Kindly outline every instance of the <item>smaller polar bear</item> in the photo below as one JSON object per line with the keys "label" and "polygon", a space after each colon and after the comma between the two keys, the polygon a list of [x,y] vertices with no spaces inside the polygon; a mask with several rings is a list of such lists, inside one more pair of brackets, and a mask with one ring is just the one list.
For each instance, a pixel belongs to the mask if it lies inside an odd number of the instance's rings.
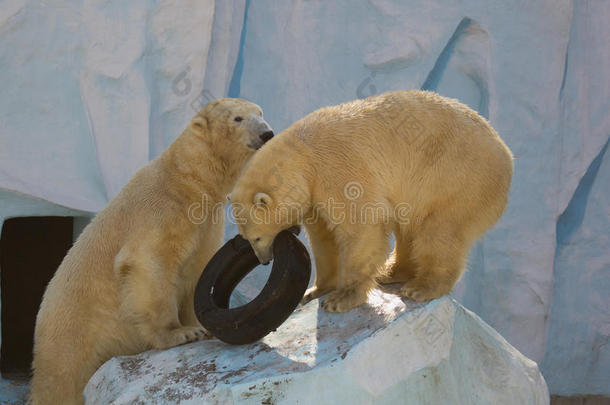
{"label": "smaller polar bear", "polygon": [[[260,261],[264,263],[271,259],[273,239],[281,229],[304,223],[315,259],[316,277],[314,286],[306,293],[303,303],[330,292],[323,304],[324,309],[333,312],[345,312],[365,302],[368,292],[378,282],[403,282],[402,295],[420,301],[436,298],[449,293],[462,274],[470,245],[499,219],[506,205],[513,169],[511,152],[486,120],[458,101],[423,91],[399,91],[318,110],[298,121],[262,148],[246,166],[230,197],[240,234],[250,242]],[[396,246],[389,259],[389,236],[395,234]]]}
{"label": "smaller polar bear", "polygon": [[207,335],[194,314],[194,289],[203,268],[222,243],[224,228],[224,210],[225,196],[231,189],[246,162],[273,134],[258,105],[239,99],[220,99],[210,103],[196,115],[186,129],[164,153],[139,171],[112,201],[89,224],[66,256],[46,289],[37,318],[35,333],[31,403],[59,405],[83,404],[82,390],[98,367],[113,356],[133,354],[150,349],[163,349],[200,339]]}

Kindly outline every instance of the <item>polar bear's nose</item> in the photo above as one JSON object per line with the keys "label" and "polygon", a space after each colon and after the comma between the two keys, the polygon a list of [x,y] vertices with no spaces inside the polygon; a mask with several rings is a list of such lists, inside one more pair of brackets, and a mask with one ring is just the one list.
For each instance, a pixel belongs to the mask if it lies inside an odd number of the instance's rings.
{"label": "polar bear's nose", "polygon": [[264,142],[266,142],[270,140],[274,135],[273,131],[266,131],[260,135],[260,139]]}

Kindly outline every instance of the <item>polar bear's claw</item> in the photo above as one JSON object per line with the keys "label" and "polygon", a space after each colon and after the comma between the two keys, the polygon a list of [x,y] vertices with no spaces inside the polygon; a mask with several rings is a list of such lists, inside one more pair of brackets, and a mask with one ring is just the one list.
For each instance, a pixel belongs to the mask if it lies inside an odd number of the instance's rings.
{"label": "polar bear's claw", "polygon": [[194,326],[196,327],[183,327],[176,329],[171,332],[171,341],[170,346],[175,346],[184,344],[196,341],[205,339],[210,337],[209,333],[202,327]]}
{"label": "polar bear's claw", "polygon": [[420,302],[424,301],[428,301],[439,297],[439,295],[434,291],[418,288],[414,286],[404,285],[400,291],[401,296],[408,298],[412,300]]}
{"label": "polar bear's claw", "polygon": [[315,286],[306,290],[306,291],[301,301],[301,305],[304,305],[315,299],[316,299],[326,294],[327,290],[323,290]]}
{"label": "polar bear's claw", "polygon": [[336,290],[329,294],[322,304],[322,306],[327,312],[344,313],[366,302],[366,294],[356,289],[343,289],[341,290]]}

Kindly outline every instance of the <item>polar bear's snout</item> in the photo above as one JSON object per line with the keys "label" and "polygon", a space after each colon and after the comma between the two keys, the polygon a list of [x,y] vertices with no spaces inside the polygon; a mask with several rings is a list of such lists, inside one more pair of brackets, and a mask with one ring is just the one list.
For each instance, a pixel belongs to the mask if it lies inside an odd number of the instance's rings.
{"label": "polar bear's snout", "polygon": [[273,138],[274,134],[273,130],[267,122],[260,116],[256,114],[251,114],[249,121],[249,131],[254,139],[250,140],[249,146],[254,149],[258,149],[264,145],[268,141]]}
{"label": "polar bear's snout", "polygon": [[271,261],[273,257],[272,258],[272,253],[264,254],[266,253],[258,253],[255,249],[255,253],[257,257],[257,258],[262,265],[268,265]]}
{"label": "polar bear's snout", "polygon": [[253,249],[256,256],[261,264],[265,265],[269,264],[273,257],[273,237],[269,240],[267,239],[257,238],[253,241],[249,241]]}
{"label": "polar bear's snout", "polygon": [[270,140],[274,135],[273,131],[267,131],[260,135],[260,138],[263,142],[264,143]]}

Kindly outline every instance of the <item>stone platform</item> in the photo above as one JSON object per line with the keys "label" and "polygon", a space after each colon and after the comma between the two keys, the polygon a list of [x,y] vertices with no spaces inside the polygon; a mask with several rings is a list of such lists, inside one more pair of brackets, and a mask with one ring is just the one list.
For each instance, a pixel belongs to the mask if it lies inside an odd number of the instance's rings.
{"label": "stone platform", "polygon": [[321,309],[317,299],[298,309],[278,330],[257,343],[241,346],[231,346],[216,340],[198,342],[164,351],[152,351],[133,356],[114,358],[103,365],[90,380],[85,390],[86,404],[332,404],[450,404],[541,405],[550,403],[547,386],[535,363],[523,356],[477,316],[448,297],[421,304],[402,299],[388,291],[375,290],[369,298],[369,303],[346,314],[330,314]]}

